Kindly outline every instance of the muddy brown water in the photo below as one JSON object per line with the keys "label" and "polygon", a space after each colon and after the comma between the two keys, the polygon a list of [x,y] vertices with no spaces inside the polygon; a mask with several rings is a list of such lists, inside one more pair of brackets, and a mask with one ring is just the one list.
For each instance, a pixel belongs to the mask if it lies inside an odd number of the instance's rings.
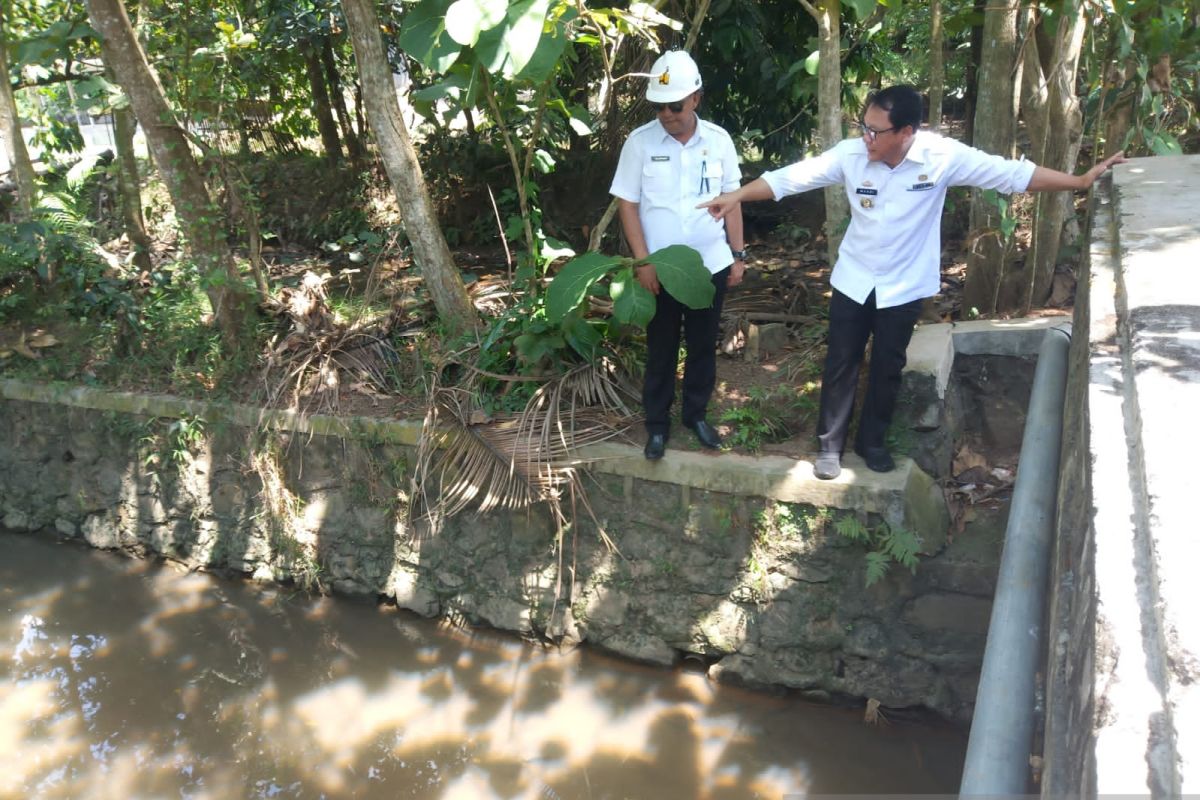
{"label": "muddy brown water", "polygon": [[638,667],[582,648],[565,655],[495,634],[457,630],[365,603],[185,572],[171,563],[134,560],[51,538],[0,532],[0,797],[29,798],[563,798],[729,799],[838,793],[941,794],[957,790],[965,747],[964,731],[902,721],[866,726],[860,712],[713,684],[699,673]]}

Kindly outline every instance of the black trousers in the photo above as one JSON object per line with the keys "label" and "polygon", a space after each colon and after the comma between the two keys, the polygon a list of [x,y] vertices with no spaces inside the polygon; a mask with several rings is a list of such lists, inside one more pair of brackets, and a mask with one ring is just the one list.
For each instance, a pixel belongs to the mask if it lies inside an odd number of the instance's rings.
{"label": "black trousers", "polygon": [[682,422],[688,426],[704,420],[708,403],[715,386],[716,350],[720,316],[730,270],[726,268],[712,276],[715,293],[712,305],[705,309],[690,309],[663,290],[656,297],[656,312],[647,328],[647,358],[643,390],[643,401],[646,429],[649,434],[669,434],[670,410],[674,400],[676,373],[682,331],[687,347],[682,388]]}
{"label": "black trousers", "polygon": [[829,328],[827,356],[824,372],[817,431],[820,451],[841,454],[844,449],[854,404],[860,367],[868,339],[873,337],[867,391],[860,415],[856,445],[868,447],[882,447],[892,418],[900,388],[902,371],[906,363],[906,351],[922,306],[922,300],[877,310],[874,290],[861,305],[835,289],[829,307]]}

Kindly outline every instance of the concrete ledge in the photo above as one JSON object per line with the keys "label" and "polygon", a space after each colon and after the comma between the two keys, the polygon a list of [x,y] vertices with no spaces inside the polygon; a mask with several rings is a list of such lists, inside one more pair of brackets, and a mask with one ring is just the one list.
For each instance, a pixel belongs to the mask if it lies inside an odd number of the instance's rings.
{"label": "concrete ledge", "polygon": [[906,372],[933,376],[938,398],[944,398],[956,355],[1034,356],[1038,353],[1046,330],[1070,322],[1069,317],[1041,317],[1006,320],[983,320],[918,326],[907,350]]}
{"label": "concrete ledge", "polygon": [[260,427],[318,435],[340,436],[361,439],[371,439],[394,444],[417,445],[423,423],[417,421],[358,416],[345,417],[267,409],[238,403],[192,400],[166,395],[141,394],[54,383],[42,384],[3,379],[0,383],[0,398],[19,401],[45,403],[116,412],[168,418],[201,417],[210,422],[224,422],[251,427]]}
{"label": "concrete ledge", "polygon": [[[579,452],[581,461],[600,473],[666,483],[695,489],[878,514],[893,525],[903,526],[922,535],[927,553],[936,552],[944,540],[949,518],[945,502],[933,481],[909,458],[898,458],[895,471],[881,474],[870,471],[858,456],[846,455],[841,476],[832,481],[815,479],[812,462],[777,456],[747,456],[729,453],[715,454],[670,450],[660,462],[648,462],[640,447],[612,442],[588,446]],[[419,421],[363,417],[338,417],[260,408],[243,404],[190,400],[164,395],[145,395],[58,384],[36,384],[0,379],[0,397],[11,400],[55,404],[159,417],[201,416],[209,423],[224,421],[232,424],[416,446],[422,426]]]}
{"label": "concrete ledge", "polygon": [[669,450],[661,462],[646,461],[639,447],[615,443],[603,443],[582,448],[580,455],[598,472],[675,484],[691,488],[737,495],[763,497],[777,501],[859,511],[878,514],[891,524],[903,526],[922,534],[925,542],[924,552],[935,552],[944,540],[949,521],[945,501],[933,480],[909,458],[896,458],[897,468],[889,473],[873,473],[857,455],[843,457],[843,470],[835,480],[820,480],[814,476],[812,462],[779,456],[748,456],[730,453],[717,454]]}

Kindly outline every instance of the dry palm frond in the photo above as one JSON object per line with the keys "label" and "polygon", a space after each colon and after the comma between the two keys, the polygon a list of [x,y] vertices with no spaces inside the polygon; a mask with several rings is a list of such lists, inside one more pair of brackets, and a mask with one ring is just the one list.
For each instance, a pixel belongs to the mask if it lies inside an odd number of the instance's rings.
{"label": "dry palm frond", "polygon": [[[468,379],[467,386],[449,388],[431,387],[424,426],[414,469],[411,514],[421,506],[431,534],[437,533],[443,520],[474,505],[480,514],[494,509],[515,510],[545,501],[555,522],[558,565],[551,620],[555,619],[559,600],[563,597],[564,536],[581,507],[593,521],[606,547],[617,549],[590,505],[580,470],[588,461],[578,456],[578,448],[621,434],[634,420],[624,400],[627,393],[612,362],[601,358],[597,364],[578,367],[541,385],[518,417],[487,422]],[[519,381],[526,376],[506,376]],[[469,373],[478,378],[479,369]]]}
{"label": "dry palm frond", "polygon": [[[489,422],[477,405],[471,386],[450,388],[432,387],[414,474],[414,496],[421,497],[425,517],[432,521],[435,532],[441,520],[474,505],[480,513],[496,509],[516,509],[547,501],[561,529],[567,518],[561,510],[565,492],[590,511],[578,470],[588,462],[577,455],[579,448],[620,435],[634,420],[627,403],[628,391],[621,383],[611,362],[601,359],[598,364],[580,366],[563,375],[546,381],[534,394],[519,417]],[[436,483],[438,496],[431,500],[428,490]]]}
{"label": "dry palm frond", "polygon": [[338,321],[328,305],[324,286],[329,276],[306,273],[299,289],[283,289],[269,306],[271,312],[288,319],[290,327],[286,334],[276,339],[269,349],[264,379],[268,405],[278,405],[286,393],[289,407],[300,408],[307,399],[308,410],[336,411],[343,373],[356,378],[359,384],[385,393],[390,387],[389,368],[399,360],[399,355],[387,337],[387,327],[395,321],[390,318],[379,324],[369,320],[361,320],[349,325]]}

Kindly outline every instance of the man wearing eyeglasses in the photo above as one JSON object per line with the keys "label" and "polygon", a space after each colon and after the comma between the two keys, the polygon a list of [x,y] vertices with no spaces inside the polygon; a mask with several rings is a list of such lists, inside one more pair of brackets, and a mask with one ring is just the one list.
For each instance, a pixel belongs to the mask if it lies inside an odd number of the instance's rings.
{"label": "man wearing eyeglasses", "polygon": [[838,477],[853,409],[858,376],[868,339],[873,340],[866,395],[860,414],[854,450],[871,470],[887,473],[895,464],[885,445],[885,435],[892,419],[908,345],[924,299],[937,293],[940,287],[940,220],[948,187],[969,186],[1003,192],[1086,190],[1109,167],[1126,159],[1119,152],[1078,177],[1023,161],[995,156],[919,128],[924,113],[921,97],[912,86],[895,86],[870,95],[860,126],[862,137],[845,140],[820,155],[771,172],[735,191],[701,204],[718,220],[740,207],[740,202],[775,199],[831,185],[843,185],[851,204],[851,220],[832,273],[828,344],[818,421],[819,452],[814,464],[814,476],[827,480]]}
{"label": "man wearing eyeglasses", "polygon": [[659,57],[652,66],[645,95],[655,113],[655,119],[633,131],[625,142],[610,192],[618,198],[619,214],[625,236],[635,259],[644,259],[651,253],[671,245],[688,245],[699,252],[716,290],[711,307],[691,310],[662,289],[652,263],[637,267],[638,282],[656,296],[656,313],[647,328],[647,357],[643,393],[647,441],[643,455],[650,460],[662,459],[669,436],[681,331],[687,348],[682,387],[681,419],[705,448],[720,448],[721,437],[706,420],[707,406],[715,386],[716,350],[720,313],[726,289],[741,282],[745,258],[741,211],[736,207],[717,219],[697,205],[738,187],[741,175],[734,143],[724,129],[700,119],[696,112],[701,99],[702,79],[694,60],[684,51],[670,51]]}

